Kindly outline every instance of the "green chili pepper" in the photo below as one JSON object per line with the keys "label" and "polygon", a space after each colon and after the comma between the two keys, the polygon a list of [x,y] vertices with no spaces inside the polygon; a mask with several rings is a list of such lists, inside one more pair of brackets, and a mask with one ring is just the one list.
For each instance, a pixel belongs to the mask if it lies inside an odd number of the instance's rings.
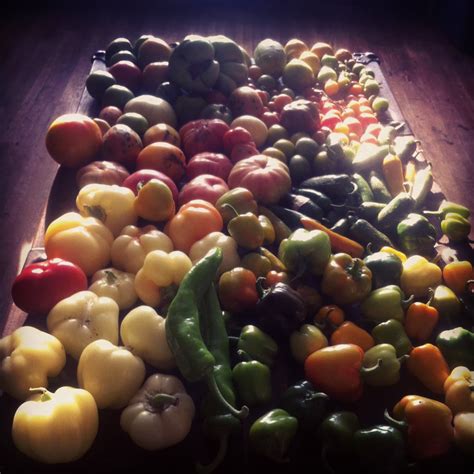
{"label": "green chili pepper", "polygon": [[404,308],[413,301],[413,297],[405,301],[403,292],[397,285],[389,285],[372,291],[369,295],[363,302],[361,306],[362,314],[368,319],[374,322],[379,323],[394,319],[403,322],[404,318]]}
{"label": "green chili pepper", "polygon": [[364,177],[357,173],[354,173],[352,176],[353,181],[355,182],[358,188],[359,193],[363,202],[369,202],[374,201],[374,196],[372,190],[369,185],[369,184]]}
{"label": "green chili pepper", "polygon": [[437,239],[436,230],[432,224],[422,215],[414,213],[410,213],[406,218],[399,222],[397,229],[398,241],[401,249],[408,255],[430,255],[432,252]]}
{"label": "green chili pepper", "polygon": [[369,183],[371,188],[376,202],[387,203],[392,199],[391,195],[383,180],[375,171],[371,171],[369,177]]}
{"label": "green chili pepper", "polygon": [[467,367],[471,370],[474,370],[474,334],[466,329],[461,327],[457,327],[453,329],[442,331],[437,337],[436,344],[442,353],[450,367],[462,366]]}
{"label": "green chili pepper", "polygon": [[264,404],[270,401],[272,396],[271,383],[271,376],[269,367],[256,360],[251,360],[249,356],[244,351],[238,350],[239,356],[248,358],[248,360],[238,363],[232,370],[233,379],[236,384],[238,392],[243,403],[251,406],[260,404]]}
{"label": "green chili pepper", "polygon": [[393,247],[393,244],[389,238],[385,234],[381,232],[366,220],[364,219],[357,219],[350,228],[350,237],[359,243],[365,246],[367,246],[369,243],[375,251],[385,246]]}
{"label": "green chili pepper", "polygon": [[390,344],[382,343],[371,348],[365,352],[362,364],[361,371],[362,378],[368,385],[375,386],[388,386],[396,384],[400,379],[400,373],[401,361],[408,357],[408,354],[398,359],[395,347]]}
{"label": "green chili pepper", "polygon": [[247,353],[251,358],[271,367],[278,351],[278,346],[274,339],[254,325],[247,325],[242,328],[238,342],[238,349]]}
{"label": "green chili pepper", "polygon": [[372,331],[372,335],[377,344],[381,344],[385,343],[391,345],[395,348],[397,357],[401,357],[410,353],[413,347],[411,342],[406,333],[403,325],[397,320],[392,319],[381,323],[374,327]]}
{"label": "green chili pepper", "polygon": [[379,213],[386,205],[383,203],[371,201],[367,201],[362,203],[357,207],[353,209],[359,218],[365,219],[372,222],[375,222]]}
{"label": "green chili pepper", "polygon": [[403,219],[414,209],[415,203],[414,199],[406,192],[402,192],[392,199],[378,215],[377,218],[377,226],[384,231],[388,231],[395,228],[402,218]]}
{"label": "green chili pepper", "polygon": [[458,298],[454,292],[448,287],[444,285],[438,285],[435,289],[432,297],[430,305],[434,307],[438,310],[439,316],[442,320],[452,321],[456,319],[459,315],[461,311],[461,304]]}
{"label": "green chili pepper", "polygon": [[298,420],[283,409],[273,409],[258,419],[251,425],[249,436],[251,446],[257,453],[275,462],[283,462],[287,461],[287,455],[290,444],[296,434],[298,427]]}
{"label": "green chili pepper", "polygon": [[415,201],[415,208],[421,208],[423,205],[426,198],[432,187],[433,181],[433,176],[431,170],[431,164],[425,168],[417,172],[416,174],[411,192],[411,195]]}
{"label": "green chili pepper", "polygon": [[280,406],[291,415],[297,418],[301,429],[307,432],[312,431],[318,426],[321,421],[326,410],[326,406],[329,398],[325,393],[316,391],[313,386],[309,381],[303,380],[289,387],[282,395],[280,401]]}
{"label": "green chili pepper", "polygon": [[471,225],[468,219],[457,213],[449,212],[441,222],[441,230],[451,241],[455,242],[459,242],[463,241],[467,239],[470,233],[471,229]]}
{"label": "green chili pepper", "polygon": [[368,256],[363,260],[372,273],[372,278],[376,288],[378,288],[392,284],[397,285],[400,283],[400,279],[403,269],[403,264],[400,258],[393,254],[385,252],[377,252]]}

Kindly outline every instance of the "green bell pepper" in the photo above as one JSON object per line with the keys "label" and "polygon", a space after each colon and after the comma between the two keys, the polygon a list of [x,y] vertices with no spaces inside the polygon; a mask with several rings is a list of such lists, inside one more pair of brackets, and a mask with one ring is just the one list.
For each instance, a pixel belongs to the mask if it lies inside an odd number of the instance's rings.
{"label": "green bell pepper", "polygon": [[324,231],[317,230],[298,229],[280,243],[278,255],[280,259],[289,271],[298,274],[300,274],[307,270],[316,275],[322,275],[324,269],[331,255],[331,247],[329,237]]}
{"label": "green bell pepper", "polygon": [[436,230],[432,224],[422,215],[414,213],[410,213],[407,217],[398,223],[397,228],[398,243],[399,243],[401,249],[408,255],[430,255],[432,252],[437,239]]}
{"label": "green bell pepper", "polygon": [[252,358],[270,367],[273,365],[278,350],[278,346],[274,339],[254,325],[247,325],[242,328],[238,342],[238,349],[244,351]]}
{"label": "green bell pepper", "polygon": [[298,429],[298,420],[283,409],[274,409],[257,419],[250,428],[249,437],[250,444],[255,452],[275,462],[284,462],[288,460],[287,455],[289,447]]}
{"label": "green bell pepper", "polygon": [[372,473],[396,474],[402,471],[407,465],[406,461],[405,442],[402,433],[396,428],[386,425],[377,425],[370,428],[362,429],[358,430],[354,435],[354,442],[355,450],[361,465],[366,471]]}
{"label": "green bell pepper", "polygon": [[445,358],[450,368],[461,366],[467,367],[471,370],[474,370],[474,333],[462,327],[457,327],[453,329],[443,331],[436,337],[436,344]]}
{"label": "green bell pepper", "polygon": [[400,278],[403,270],[403,264],[400,258],[393,254],[381,251],[383,252],[377,252],[367,256],[364,260],[365,265],[372,271],[372,277],[375,287],[378,288],[393,284],[397,286],[400,282]]}
{"label": "green bell pepper", "polygon": [[437,216],[444,219],[448,213],[455,213],[467,219],[470,217],[470,212],[469,208],[459,204],[453,202],[447,201],[442,202],[437,211],[424,211],[424,214]]}
{"label": "green bell pepper", "polygon": [[396,384],[400,379],[400,373],[401,361],[410,356],[406,355],[398,358],[395,348],[390,344],[383,343],[375,346],[366,351],[362,362],[361,373],[363,379],[368,385],[375,386],[388,386]]}
{"label": "green bell pepper", "polygon": [[372,335],[377,344],[390,344],[395,348],[397,357],[400,357],[409,354],[413,348],[412,344],[406,333],[403,325],[397,320],[392,319],[379,324],[373,328]]}
{"label": "green bell pepper", "polygon": [[430,305],[434,307],[438,310],[439,316],[441,320],[452,321],[456,319],[459,315],[461,311],[461,304],[458,298],[454,292],[448,287],[444,285],[438,285],[435,289],[430,302]]}
{"label": "green bell pepper", "polygon": [[327,401],[329,397],[324,392],[317,392],[309,381],[303,380],[291,386],[282,394],[279,405],[291,415],[297,418],[301,429],[307,432],[312,431],[319,425],[326,410]]}
{"label": "green bell pepper", "polygon": [[450,212],[446,214],[444,218],[441,222],[441,230],[451,241],[455,242],[459,242],[463,241],[467,239],[470,233],[471,229],[471,225],[468,219],[457,213]]}
{"label": "green bell pepper", "polygon": [[369,320],[377,323],[384,322],[390,319],[394,319],[403,323],[404,317],[404,308],[413,301],[413,296],[407,300],[404,300],[404,294],[400,287],[393,285],[389,285],[372,291],[364,301],[361,306],[362,314]]}

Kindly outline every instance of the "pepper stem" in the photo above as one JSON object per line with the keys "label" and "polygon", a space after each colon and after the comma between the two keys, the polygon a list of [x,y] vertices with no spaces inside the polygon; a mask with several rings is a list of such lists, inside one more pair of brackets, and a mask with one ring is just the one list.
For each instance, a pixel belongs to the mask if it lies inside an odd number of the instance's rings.
{"label": "pepper stem", "polygon": [[235,207],[228,203],[226,203],[221,206],[224,208],[229,208],[234,212],[236,217],[238,217],[240,215],[238,211],[235,208]]}
{"label": "pepper stem", "polygon": [[117,277],[113,272],[109,270],[105,270],[106,279],[108,284],[113,285],[117,281]]}
{"label": "pepper stem", "polygon": [[237,352],[238,356],[245,361],[248,362],[253,360],[247,352],[243,350],[239,349]]}
{"label": "pepper stem", "polygon": [[41,401],[42,402],[48,401],[52,399],[52,393],[45,388],[43,387],[37,387],[33,388],[29,388],[29,392],[35,393],[37,392],[41,392],[40,402]]}
{"label": "pepper stem", "polygon": [[244,405],[239,411],[234,407],[225,399],[220,390],[213,374],[209,374],[206,378],[207,384],[209,389],[211,393],[220,404],[224,408],[234,416],[239,419],[244,419],[248,416],[249,412],[248,407]]}
{"label": "pepper stem", "polygon": [[405,309],[409,307],[414,301],[416,296],[412,295],[410,297],[404,300],[402,300],[401,305],[403,309]]}
{"label": "pepper stem", "polygon": [[151,406],[159,411],[164,411],[167,407],[171,405],[176,406],[178,402],[178,398],[172,395],[164,393],[159,393],[149,398],[149,402]]}
{"label": "pepper stem", "polygon": [[207,474],[211,473],[221,464],[225,457],[227,452],[228,446],[228,436],[224,436],[219,439],[219,445],[217,453],[213,460],[208,465],[202,465],[199,461],[196,465],[196,469],[198,473]]}
{"label": "pepper stem", "polygon": [[434,298],[434,289],[430,287],[428,290],[429,294],[429,298],[426,304],[427,306],[431,306],[431,304]]}
{"label": "pepper stem", "polygon": [[389,413],[387,409],[385,409],[384,414],[384,419],[390,424],[403,431],[404,431],[408,428],[408,424],[404,421],[398,420],[392,417]]}
{"label": "pepper stem", "polygon": [[96,205],[91,206],[85,205],[84,208],[88,215],[97,219],[103,222],[105,222],[107,215],[105,211],[102,206]]}
{"label": "pepper stem", "polygon": [[370,367],[366,367],[362,366],[360,369],[360,372],[364,374],[368,374],[374,372],[380,368],[383,364],[383,360],[382,359],[378,359],[375,365],[374,365]]}
{"label": "pepper stem", "polygon": [[401,364],[405,361],[409,359],[411,357],[407,354],[403,355],[398,358],[399,363]]}

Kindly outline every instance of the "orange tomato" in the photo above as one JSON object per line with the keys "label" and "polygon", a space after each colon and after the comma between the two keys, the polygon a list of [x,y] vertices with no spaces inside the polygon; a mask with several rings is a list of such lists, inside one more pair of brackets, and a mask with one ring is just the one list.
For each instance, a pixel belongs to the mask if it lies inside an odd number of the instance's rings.
{"label": "orange tomato", "polygon": [[167,124],[163,123],[159,123],[150,127],[144,134],[143,139],[144,146],[148,145],[155,142],[165,142],[169,143],[178,147],[180,146],[180,137],[178,132],[174,128]]}
{"label": "orange tomato", "polygon": [[357,95],[363,92],[363,88],[360,84],[356,83],[357,84],[354,84],[350,87],[349,92],[350,94]]}
{"label": "orange tomato", "polygon": [[102,144],[102,133],[100,127],[90,118],[81,114],[67,114],[59,117],[52,122],[48,129],[46,136],[46,147],[50,155],[56,162],[65,167],[74,168],[84,166],[93,160],[99,152]]}
{"label": "orange tomato", "polygon": [[340,89],[338,82],[332,79],[328,79],[325,84],[324,87],[324,91],[330,96],[335,96],[339,91],[339,87]]}
{"label": "orange tomato", "polygon": [[140,152],[137,158],[137,169],[151,169],[159,171],[167,175],[177,183],[183,176],[185,172],[185,167],[186,159],[181,149],[167,142],[156,142],[148,145]]}

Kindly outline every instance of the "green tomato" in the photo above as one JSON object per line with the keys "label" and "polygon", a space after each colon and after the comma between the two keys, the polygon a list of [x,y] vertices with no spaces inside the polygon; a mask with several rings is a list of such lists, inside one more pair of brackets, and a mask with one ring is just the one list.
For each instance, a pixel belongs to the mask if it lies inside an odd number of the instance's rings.
{"label": "green tomato", "polygon": [[280,150],[285,154],[288,159],[295,154],[295,146],[290,140],[286,139],[278,139],[272,146]]}

